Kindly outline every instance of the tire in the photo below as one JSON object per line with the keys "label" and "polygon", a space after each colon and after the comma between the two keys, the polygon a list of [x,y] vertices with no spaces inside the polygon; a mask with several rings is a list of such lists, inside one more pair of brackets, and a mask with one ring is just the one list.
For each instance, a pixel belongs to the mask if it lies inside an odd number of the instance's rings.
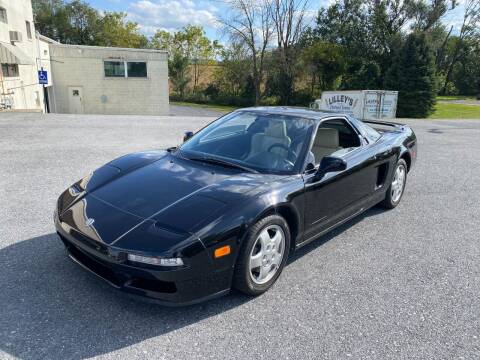
{"label": "tire", "polygon": [[[233,287],[238,290],[248,295],[255,296],[262,294],[266,291],[273,285],[280,275],[288,259],[290,244],[290,233],[288,225],[283,217],[276,215],[270,215],[260,220],[249,229],[242,245],[240,251],[234,271],[233,282]],[[261,258],[261,266],[251,268],[260,261]],[[283,242],[278,238],[277,233],[283,236]],[[282,256],[278,255],[283,245]]]}
{"label": "tire", "polygon": [[[385,199],[382,201],[381,206],[387,209],[392,209],[396,207],[400,202],[404,192],[407,180],[407,176],[408,168],[406,163],[404,159],[399,159],[394,169],[391,183],[386,193]],[[395,188],[395,181],[398,181],[398,178],[399,172],[403,173],[403,180],[401,184],[401,188]],[[396,194],[395,189],[397,192]]]}

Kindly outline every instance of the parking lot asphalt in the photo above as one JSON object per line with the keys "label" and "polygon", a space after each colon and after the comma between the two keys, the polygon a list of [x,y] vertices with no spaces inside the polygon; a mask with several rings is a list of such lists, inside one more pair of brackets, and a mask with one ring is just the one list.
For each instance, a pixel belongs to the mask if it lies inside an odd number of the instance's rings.
{"label": "parking lot asphalt", "polygon": [[41,359],[81,359],[95,357],[109,359],[458,359],[479,359],[480,353],[480,121],[451,121],[407,120],[418,136],[419,154],[417,165],[409,175],[406,191],[401,204],[395,210],[385,211],[375,208],[295,253],[274,287],[263,296],[251,298],[235,293],[210,302],[183,308],[167,308],[127,298],[70,261],[54,232],[52,214],[57,196],[67,187],[90,171],[115,157],[133,151],[171,146],[179,142],[184,130],[196,130],[214,118],[207,117],[168,116],[164,117],[15,114],[4,114],[0,119],[0,358]]}

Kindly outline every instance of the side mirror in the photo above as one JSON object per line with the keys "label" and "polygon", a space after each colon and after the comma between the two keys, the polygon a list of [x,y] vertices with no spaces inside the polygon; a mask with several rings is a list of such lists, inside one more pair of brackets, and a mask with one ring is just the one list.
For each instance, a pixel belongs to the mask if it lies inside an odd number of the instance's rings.
{"label": "side mirror", "polygon": [[191,138],[192,136],[193,138],[194,133],[192,131],[188,131],[184,133],[183,142],[185,142]]}
{"label": "side mirror", "polygon": [[342,171],[346,169],[347,165],[346,161],[340,158],[333,156],[326,156],[322,158],[319,168],[315,176],[316,179],[321,179],[326,173],[333,172]]}

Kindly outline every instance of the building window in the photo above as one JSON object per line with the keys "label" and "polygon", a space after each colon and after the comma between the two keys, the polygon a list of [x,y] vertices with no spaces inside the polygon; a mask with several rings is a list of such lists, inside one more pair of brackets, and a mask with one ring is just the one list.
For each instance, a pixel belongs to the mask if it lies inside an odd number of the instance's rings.
{"label": "building window", "polygon": [[147,66],[146,62],[127,62],[127,76],[130,77],[147,77]]}
{"label": "building window", "polygon": [[19,75],[18,65],[16,64],[2,64],[1,67],[2,67],[2,71],[3,77],[18,77]]}
{"label": "building window", "polygon": [[6,23],[8,23],[7,14],[6,9],[1,7],[0,8],[0,21]]}
{"label": "building window", "polygon": [[137,62],[115,61],[104,61],[104,67],[105,77],[122,77],[126,78],[130,77],[137,78],[147,78],[147,62]]}
{"label": "building window", "polygon": [[105,61],[104,64],[105,77],[125,77],[125,66],[123,61]]}
{"label": "building window", "polygon": [[32,39],[32,36],[31,25],[29,21],[26,21],[27,39]]}

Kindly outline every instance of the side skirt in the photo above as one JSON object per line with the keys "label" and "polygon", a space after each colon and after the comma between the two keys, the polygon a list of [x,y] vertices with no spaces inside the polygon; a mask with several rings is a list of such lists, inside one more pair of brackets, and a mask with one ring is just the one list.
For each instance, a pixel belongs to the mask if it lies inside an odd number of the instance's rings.
{"label": "side skirt", "polygon": [[306,245],[322,236],[336,228],[347,222],[368,210],[383,200],[384,194],[383,192],[379,192],[379,194],[383,194],[383,196],[379,196],[376,194],[374,194],[369,202],[363,206],[358,210],[349,216],[346,217],[318,233],[295,245],[295,249],[298,249]]}

